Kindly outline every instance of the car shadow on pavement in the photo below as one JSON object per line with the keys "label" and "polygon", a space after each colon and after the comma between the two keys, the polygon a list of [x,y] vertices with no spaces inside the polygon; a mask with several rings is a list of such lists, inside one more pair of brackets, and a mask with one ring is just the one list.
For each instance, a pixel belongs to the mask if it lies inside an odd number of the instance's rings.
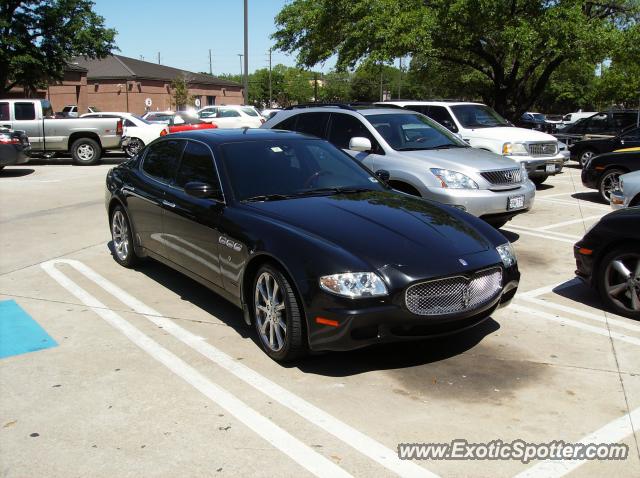
{"label": "car shadow on pavement", "polygon": [[[502,229],[499,229],[499,232],[506,237],[509,241],[509,242],[513,243],[519,240],[520,236],[520,235],[514,232]],[[508,228],[508,223],[504,226]]]}
{"label": "car shadow on pavement", "polygon": [[34,169],[26,168],[11,168],[9,169],[5,168],[0,171],[0,177],[21,177],[29,175],[34,173],[35,171]]}
{"label": "car shadow on pavement", "polygon": [[546,190],[555,188],[555,186],[550,184],[546,184],[544,183],[542,184],[536,185],[536,191],[544,191]]}
{"label": "car shadow on pavement", "polygon": [[602,199],[598,191],[594,191],[592,192],[580,192],[574,193],[570,196],[575,199],[591,202],[597,204],[610,205]]}
{"label": "car shadow on pavement", "polygon": [[600,299],[599,295],[595,289],[590,287],[579,279],[574,278],[558,286],[552,290],[553,294],[590,307],[596,309],[603,311],[608,311]]}

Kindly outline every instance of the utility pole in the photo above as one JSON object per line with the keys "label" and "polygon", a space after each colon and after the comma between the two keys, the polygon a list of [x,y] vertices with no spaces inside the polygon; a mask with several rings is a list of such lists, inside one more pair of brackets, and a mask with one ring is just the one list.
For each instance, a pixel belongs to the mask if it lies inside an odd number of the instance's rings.
{"label": "utility pole", "polygon": [[272,50],[270,47],[269,52],[269,108],[272,108],[272,56]]}
{"label": "utility pole", "polygon": [[209,59],[210,75],[212,75],[212,52],[210,48],[209,50]]}
{"label": "utility pole", "polygon": [[140,55],[140,60],[144,61],[144,56],[142,55]]}
{"label": "utility pole", "polygon": [[244,0],[244,104],[248,104],[248,85],[248,22],[248,0]]}
{"label": "utility pole", "polygon": [[160,53],[159,51],[157,56],[158,62],[158,64],[161,64],[161,60]]}
{"label": "utility pole", "polygon": [[240,75],[242,78],[243,74],[243,64],[242,60],[243,54],[239,53],[241,54],[236,54],[239,56],[240,64]]}
{"label": "utility pole", "polygon": [[384,101],[383,82],[383,66],[381,62],[380,64],[380,101]]}
{"label": "utility pole", "polygon": [[402,98],[401,97],[401,93],[402,77],[402,57],[400,57],[399,60],[399,73],[398,92],[398,99]]}
{"label": "utility pole", "polygon": [[318,76],[317,72],[314,72],[314,103],[317,103],[318,101]]}

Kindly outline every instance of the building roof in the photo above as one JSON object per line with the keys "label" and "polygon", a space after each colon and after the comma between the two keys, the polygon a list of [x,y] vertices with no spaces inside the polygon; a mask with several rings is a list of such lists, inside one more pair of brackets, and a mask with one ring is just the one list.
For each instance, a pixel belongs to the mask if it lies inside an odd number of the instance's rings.
{"label": "building roof", "polygon": [[119,55],[111,55],[101,59],[91,59],[84,57],[75,58],[74,65],[88,70],[87,76],[88,80],[109,79],[146,79],[171,81],[180,76],[184,76],[188,83],[209,84],[220,86],[242,87],[238,83],[218,78],[212,75],[197,73],[154,63],[135,59]]}
{"label": "building roof", "polygon": [[78,65],[77,63],[67,63],[64,69],[65,71],[78,72],[87,72],[87,69]]}

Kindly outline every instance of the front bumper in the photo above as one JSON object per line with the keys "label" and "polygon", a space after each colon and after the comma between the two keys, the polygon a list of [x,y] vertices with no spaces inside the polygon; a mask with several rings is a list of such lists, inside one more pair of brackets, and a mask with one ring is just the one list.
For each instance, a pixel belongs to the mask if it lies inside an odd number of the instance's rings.
{"label": "front bumper", "polygon": [[583,185],[588,188],[593,189],[598,189],[598,184],[601,174],[601,173],[593,168],[589,168],[587,164],[587,167],[583,167],[581,174],[581,180]]}
{"label": "front bumper", "polygon": [[623,193],[619,190],[615,190],[610,195],[610,203],[612,210],[616,210],[625,208],[629,206],[630,198],[625,197]]}
{"label": "front bumper", "polygon": [[[479,217],[502,214],[506,214],[510,217],[526,212],[533,207],[535,195],[535,187],[532,182],[527,181],[516,188],[507,190],[473,189],[428,188],[424,197],[441,203],[450,205],[463,209],[473,215]],[[509,210],[508,207],[509,197],[524,195],[524,204],[522,208]]]}
{"label": "front bumper", "polygon": [[[330,297],[326,294],[314,303],[306,312],[309,335],[309,346],[312,351],[343,351],[356,349],[375,344],[415,340],[445,336],[460,332],[475,326],[488,319],[496,309],[508,305],[517,291],[520,276],[516,267],[503,271],[503,288],[501,293],[491,301],[476,309],[447,316],[423,316],[410,313],[404,304],[404,289],[391,297],[380,299],[364,299],[352,300]],[[319,317],[331,321],[338,325],[320,325],[314,320]]]}
{"label": "front bumper", "polygon": [[574,257],[576,261],[576,269],[575,273],[580,279],[584,280],[587,284],[592,285],[592,276],[594,263],[593,250],[586,247],[582,240],[574,245]]}
{"label": "front bumper", "polygon": [[518,156],[504,156],[524,164],[530,178],[546,177],[560,173],[562,171],[565,161],[565,154],[559,153],[552,157],[544,157]]}

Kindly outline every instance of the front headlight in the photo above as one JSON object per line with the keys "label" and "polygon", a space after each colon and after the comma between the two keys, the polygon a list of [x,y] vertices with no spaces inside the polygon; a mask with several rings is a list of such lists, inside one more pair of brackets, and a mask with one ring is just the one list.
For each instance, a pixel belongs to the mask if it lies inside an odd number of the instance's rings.
{"label": "front headlight", "polygon": [[346,297],[353,298],[370,297],[383,296],[388,294],[387,288],[382,280],[378,275],[372,272],[351,272],[320,277],[319,283],[321,288],[331,293]]}
{"label": "front headlight", "polygon": [[505,267],[510,267],[516,264],[517,260],[515,252],[510,242],[506,243],[496,247],[497,252],[498,252],[503,263]]}
{"label": "front headlight", "polygon": [[528,155],[528,151],[523,143],[503,143],[502,153],[503,155],[512,156],[523,156]]}
{"label": "front headlight", "polygon": [[467,176],[461,173],[454,171],[436,168],[431,168],[431,172],[440,180],[441,187],[455,189],[480,189],[477,183]]}

